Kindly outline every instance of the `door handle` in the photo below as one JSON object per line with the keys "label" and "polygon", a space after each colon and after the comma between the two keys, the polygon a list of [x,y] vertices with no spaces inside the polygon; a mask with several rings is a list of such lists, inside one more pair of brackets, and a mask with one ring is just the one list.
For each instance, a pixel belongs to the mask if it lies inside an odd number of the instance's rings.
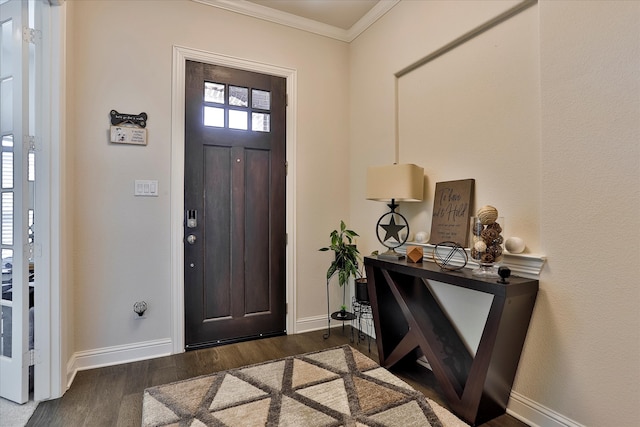
{"label": "door handle", "polygon": [[196,236],[193,234],[189,234],[186,238],[187,243],[191,244],[191,245],[195,244],[196,240]]}

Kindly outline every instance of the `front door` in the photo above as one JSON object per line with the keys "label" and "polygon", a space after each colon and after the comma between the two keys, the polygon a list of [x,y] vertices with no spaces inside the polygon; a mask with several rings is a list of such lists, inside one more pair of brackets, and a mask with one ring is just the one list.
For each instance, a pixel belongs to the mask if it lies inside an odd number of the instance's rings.
{"label": "front door", "polygon": [[284,78],[187,60],[185,90],[185,220],[184,224],[185,244],[185,346],[190,349],[285,333],[286,316],[285,267],[286,233],[285,196],[286,160],[285,124],[286,110],[286,82]]}

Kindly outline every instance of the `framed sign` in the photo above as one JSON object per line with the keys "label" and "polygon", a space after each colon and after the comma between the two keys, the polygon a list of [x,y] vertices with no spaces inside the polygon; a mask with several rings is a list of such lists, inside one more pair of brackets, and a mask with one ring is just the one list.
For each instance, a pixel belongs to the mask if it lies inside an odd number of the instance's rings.
{"label": "framed sign", "polygon": [[146,127],[148,116],[145,112],[138,114],[124,114],[112,109],[110,115],[111,126],[110,131],[110,142],[121,144],[147,145],[147,134]]}
{"label": "framed sign", "polygon": [[128,126],[111,126],[110,131],[110,141],[113,143],[125,144],[142,145],[147,145],[147,138],[146,129]]}
{"label": "framed sign", "polygon": [[468,247],[469,229],[470,224],[469,220],[474,189],[475,179],[460,180],[436,183],[432,221],[430,238],[429,243],[434,244],[445,242],[454,242],[463,247]]}

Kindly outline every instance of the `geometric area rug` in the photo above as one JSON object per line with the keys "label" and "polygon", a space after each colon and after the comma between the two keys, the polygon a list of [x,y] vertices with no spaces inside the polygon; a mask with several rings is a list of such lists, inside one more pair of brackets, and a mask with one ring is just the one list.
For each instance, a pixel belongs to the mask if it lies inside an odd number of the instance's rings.
{"label": "geometric area rug", "polygon": [[463,422],[361,353],[347,345],[330,349],[283,358],[150,388],[144,390],[142,426],[146,427],[157,426],[187,426],[191,427],[214,426],[245,427],[250,426],[306,427],[343,426],[355,427],[466,426]]}

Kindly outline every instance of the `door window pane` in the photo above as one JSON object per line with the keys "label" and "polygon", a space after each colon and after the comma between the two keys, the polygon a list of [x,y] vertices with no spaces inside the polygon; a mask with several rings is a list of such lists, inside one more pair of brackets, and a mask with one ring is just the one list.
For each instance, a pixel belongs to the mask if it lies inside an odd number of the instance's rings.
{"label": "door window pane", "polygon": [[29,244],[33,244],[34,240],[34,217],[35,213],[33,209],[29,209],[28,212],[28,242]]}
{"label": "door window pane", "polygon": [[1,164],[2,172],[1,176],[2,180],[1,185],[2,189],[13,189],[13,152],[2,151]]}
{"label": "door window pane", "polygon": [[260,132],[270,132],[270,114],[264,113],[260,113],[252,112],[252,130]]}
{"label": "door window pane", "polygon": [[234,110],[229,110],[229,128],[233,129],[248,130],[248,115],[246,111]]}
{"label": "door window pane", "polygon": [[204,126],[220,127],[224,127],[224,114],[225,110],[223,108],[204,106]]}
{"label": "door window pane", "polygon": [[223,84],[213,83],[209,82],[205,82],[205,86],[204,101],[207,102],[212,102],[217,103],[224,104],[225,100],[225,85]]}
{"label": "door window pane", "polygon": [[35,181],[35,153],[33,152],[29,152],[28,155],[28,181],[33,182]]}
{"label": "door window pane", "polygon": [[2,245],[9,245],[9,246],[13,244],[13,192],[2,192],[1,209],[1,221],[2,225],[1,230],[1,241]]}
{"label": "door window pane", "polygon": [[252,108],[260,109],[265,110],[270,110],[270,92],[256,89],[252,89]]}
{"label": "door window pane", "polygon": [[229,86],[229,105],[244,107],[248,107],[248,88],[239,87],[235,86]]}
{"label": "door window pane", "polygon": [[13,252],[11,249],[2,249],[1,255],[2,289],[2,293],[0,305],[0,355],[7,357],[12,357],[12,309],[10,305],[13,298],[12,286],[12,274]]}
{"label": "door window pane", "polygon": [[13,100],[13,78],[7,78],[0,81],[0,132],[5,133],[13,130],[13,110],[12,106]]}
{"label": "door window pane", "polygon": [[[0,323],[0,355],[7,357],[12,357],[12,335],[11,331],[12,325],[12,307],[7,305],[7,307],[3,303],[0,307],[0,314],[1,318]],[[10,285],[3,285],[3,289],[6,286],[10,287]],[[9,296],[8,291],[6,294],[7,298]]]}
{"label": "door window pane", "polygon": [[11,38],[13,27],[13,23],[12,19],[2,23],[0,33],[0,75],[5,76],[12,74],[11,69],[12,62],[11,59],[11,49],[10,45],[12,41]]}
{"label": "door window pane", "polygon": [[204,82],[205,89],[204,102],[209,103],[224,104],[219,107],[204,105],[204,126],[244,130],[250,130],[256,132],[270,132],[270,113],[252,110],[270,111],[271,105],[271,92],[262,90],[210,82]]}

